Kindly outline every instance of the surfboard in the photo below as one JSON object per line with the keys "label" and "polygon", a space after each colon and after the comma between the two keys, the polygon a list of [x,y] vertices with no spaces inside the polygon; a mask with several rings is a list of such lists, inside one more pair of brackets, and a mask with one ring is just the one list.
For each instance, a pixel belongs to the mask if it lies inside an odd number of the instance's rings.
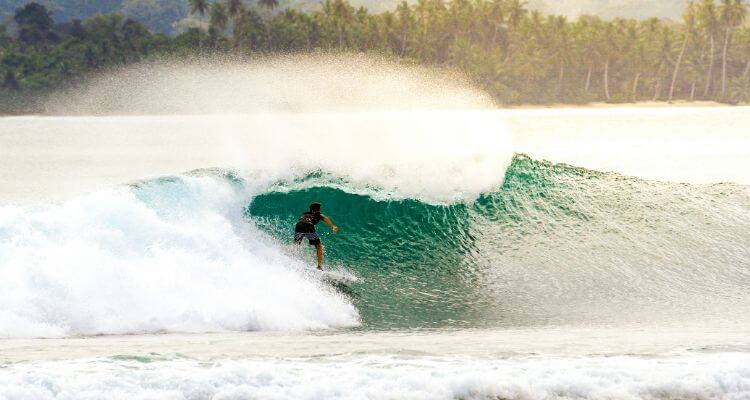
{"label": "surfboard", "polygon": [[334,270],[323,270],[313,269],[313,275],[320,279],[331,283],[344,284],[348,284],[355,283],[363,281],[352,274],[346,271]]}

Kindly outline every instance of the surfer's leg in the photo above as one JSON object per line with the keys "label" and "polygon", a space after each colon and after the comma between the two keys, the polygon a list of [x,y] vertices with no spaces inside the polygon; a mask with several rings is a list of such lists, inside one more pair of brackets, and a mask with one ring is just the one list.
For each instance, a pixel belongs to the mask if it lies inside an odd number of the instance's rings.
{"label": "surfer's leg", "polygon": [[318,269],[322,270],[323,252],[323,247],[321,243],[317,243],[319,244],[316,244],[317,253]]}

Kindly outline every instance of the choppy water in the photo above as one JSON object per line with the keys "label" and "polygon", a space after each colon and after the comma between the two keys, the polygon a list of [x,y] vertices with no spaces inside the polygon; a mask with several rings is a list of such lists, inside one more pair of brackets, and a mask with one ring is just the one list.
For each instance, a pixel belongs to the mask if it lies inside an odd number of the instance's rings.
{"label": "choppy water", "polygon": [[[12,200],[0,208],[0,337],[0,398],[534,398],[750,398],[750,295],[750,191],[744,173],[730,168],[745,162],[750,138],[733,130],[711,134],[730,160],[706,164],[715,154],[689,143],[662,143],[654,169],[642,165],[637,146],[616,151],[616,146],[572,137],[558,153],[538,133],[517,128],[528,112],[427,112],[278,116],[15,118],[0,121],[0,136],[31,181],[56,174],[36,167],[23,156],[55,128],[72,143],[55,138],[58,165],[114,165],[120,177],[136,175],[108,188],[81,190],[58,201],[43,200],[45,188],[15,189],[19,200],[31,192],[36,201]],[[347,288],[334,287],[308,274],[313,252],[288,245],[295,220],[314,199],[342,230],[337,236],[321,226],[328,264],[362,279]],[[99,158],[91,158],[82,142],[108,149],[121,133],[97,135],[97,129],[108,126],[135,135]],[[671,160],[698,162],[679,179],[663,179]],[[168,144],[184,130],[187,138],[202,137],[212,128],[216,141]],[[562,127],[574,117],[539,111],[533,125],[560,118]],[[646,148],[658,132],[638,132],[628,141]],[[726,121],[726,112],[705,110],[702,120]],[[259,136],[251,130],[280,124],[286,128]],[[694,126],[684,125],[687,137],[708,141]],[[22,178],[6,171],[2,181],[17,185]],[[672,109],[660,118],[677,125]],[[658,112],[644,111],[660,127]],[[365,131],[367,136],[352,136],[353,126]],[[734,120],[748,119],[740,108]]]}

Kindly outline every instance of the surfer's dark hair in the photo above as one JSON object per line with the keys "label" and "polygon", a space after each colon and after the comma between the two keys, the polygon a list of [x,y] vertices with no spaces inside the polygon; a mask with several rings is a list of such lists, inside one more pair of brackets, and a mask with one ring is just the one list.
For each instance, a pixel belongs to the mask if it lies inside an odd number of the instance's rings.
{"label": "surfer's dark hair", "polygon": [[310,204],[309,208],[311,212],[319,212],[321,209],[321,204],[317,202],[314,202]]}

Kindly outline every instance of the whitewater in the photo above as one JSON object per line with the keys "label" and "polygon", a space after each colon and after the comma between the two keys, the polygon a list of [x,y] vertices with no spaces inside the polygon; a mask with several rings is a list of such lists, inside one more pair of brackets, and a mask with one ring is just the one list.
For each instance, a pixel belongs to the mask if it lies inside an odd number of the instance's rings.
{"label": "whitewater", "polygon": [[[250,62],[179,64],[167,61],[107,72],[83,89],[51,98],[47,115],[0,117],[0,399],[93,398],[256,399],[750,399],[750,364],[750,109],[741,107],[691,108],[495,109],[490,99],[462,78],[430,70],[354,56],[296,56]],[[290,247],[290,228],[310,201],[319,201],[342,231],[335,236],[322,227],[327,266],[360,279],[347,287],[332,285],[311,274],[312,251]]]}

